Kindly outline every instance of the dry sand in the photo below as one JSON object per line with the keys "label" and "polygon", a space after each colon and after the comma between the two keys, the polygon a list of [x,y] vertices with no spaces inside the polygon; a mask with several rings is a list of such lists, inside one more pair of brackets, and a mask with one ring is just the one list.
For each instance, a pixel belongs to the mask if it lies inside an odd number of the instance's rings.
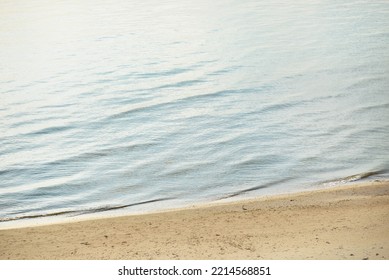
{"label": "dry sand", "polygon": [[368,259],[389,259],[389,182],[363,183],[324,190],[218,205],[206,206],[161,213],[92,220],[79,222],[36,227],[5,230],[0,230],[0,259]]}

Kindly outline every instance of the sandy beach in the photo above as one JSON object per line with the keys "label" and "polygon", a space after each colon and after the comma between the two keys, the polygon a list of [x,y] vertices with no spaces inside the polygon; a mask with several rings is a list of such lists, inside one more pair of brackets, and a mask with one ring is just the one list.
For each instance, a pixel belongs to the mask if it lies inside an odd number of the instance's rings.
{"label": "sandy beach", "polygon": [[377,182],[363,183],[288,195],[261,198],[254,200],[204,206],[159,213],[100,219],[78,222],[26,228],[0,230],[0,259],[193,259],[385,259],[389,259],[389,181]]}

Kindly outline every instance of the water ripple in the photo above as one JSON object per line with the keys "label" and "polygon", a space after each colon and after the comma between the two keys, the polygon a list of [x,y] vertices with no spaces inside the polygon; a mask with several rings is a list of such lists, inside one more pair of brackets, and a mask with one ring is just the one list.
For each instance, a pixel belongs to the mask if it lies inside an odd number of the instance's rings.
{"label": "water ripple", "polygon": [[77,215],[123,209],[128,212],[184,206],[226,198],[249,197],[295,191],[328,182],[345,183],[357,180],[371,180],[388,177],[389,155],[389,126],[387,120],[389,116],[387,47],[389,43],[387,4],[382,1],[294,1],[286,5],[277,1],[233,0],[226,5],[213,1],[197,1],[183,5],[174,0],[162,5],[156,1],[135,4],[131,1],[96,1],[84,4],[88,14],[74,13],[74,5],[68,1],[56,1],[51,7],[38,0],[27,7],[24,2],[7,1],[0,10],[0,44],[0,218],[3,223],[24,219]]}

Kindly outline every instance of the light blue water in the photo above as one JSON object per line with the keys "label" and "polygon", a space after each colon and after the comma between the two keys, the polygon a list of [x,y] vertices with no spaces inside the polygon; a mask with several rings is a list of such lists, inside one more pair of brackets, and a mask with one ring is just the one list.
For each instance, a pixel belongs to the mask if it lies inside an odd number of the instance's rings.
{"label": "light blue water", "polygon": [[371,179],[388,178],[389,159],[389,1],[323,1],[232,0],[228,1],[124,1],[0,0],[0,220],[3,225],[22,218],[56,215],[66,216],[115,209],[128,213],[178,207],[232,197],[236,199],[314,188],[325,181],[344,182],[365,177]]}

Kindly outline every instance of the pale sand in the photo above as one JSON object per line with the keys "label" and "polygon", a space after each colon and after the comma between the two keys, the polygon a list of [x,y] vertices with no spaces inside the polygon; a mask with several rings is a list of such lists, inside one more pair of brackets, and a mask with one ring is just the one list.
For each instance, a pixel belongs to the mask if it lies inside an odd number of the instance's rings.
{"label": "pale sand", "polygon": [[0,231],[0,259],[367,259],[389,259],[389,182],[364,183],[324,190],[266,198],[242,202],[193,208],[154,214],[92,220],[80,222]]}

